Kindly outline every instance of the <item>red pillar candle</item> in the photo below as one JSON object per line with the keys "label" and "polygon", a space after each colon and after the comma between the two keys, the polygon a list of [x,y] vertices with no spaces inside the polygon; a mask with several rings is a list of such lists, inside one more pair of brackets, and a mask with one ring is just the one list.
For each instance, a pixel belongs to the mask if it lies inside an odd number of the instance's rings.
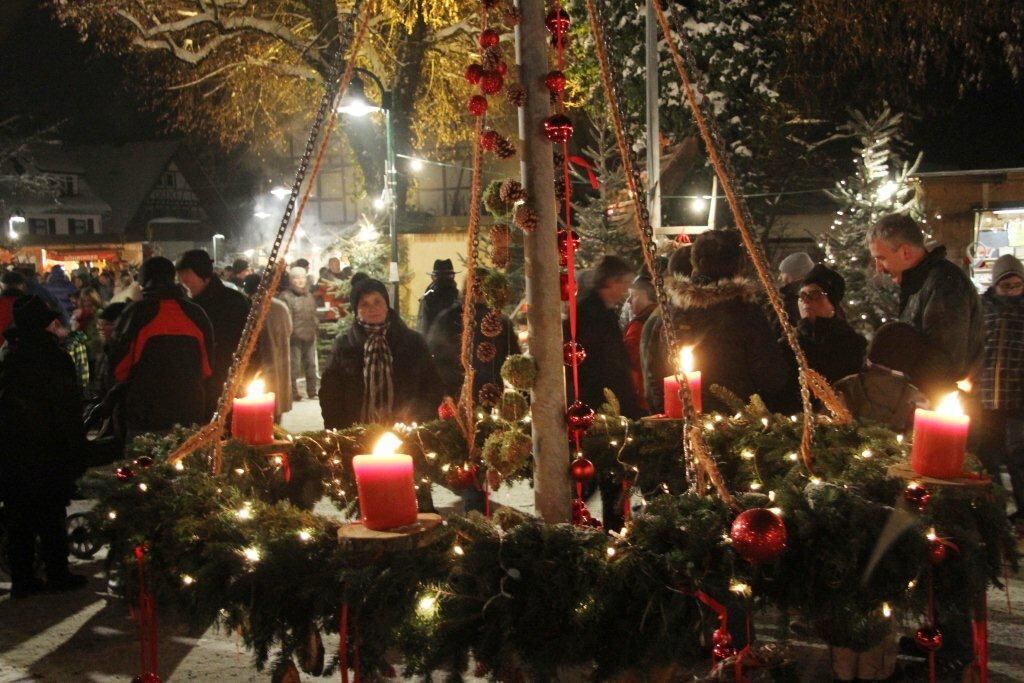
{"label": "red pillar candle", "polygon": [[238,397],[234,399],[232,412],[231,431],[232,437],[239,439],[250,445],[259,445],[273,443],[273,423],[275,404],[275,393],[265,391],[265,382],[261,379],[257,378],[250,383],[246,397]]}
{"label": "red pillar candle", "polygon": [[369,529],[384,530],[416,523],[418,511],[413,476],[412,456],[394,453],[401,441],[390,432],[383,435],[375,445],[372,454],[354,456],[353,463],[363,524]]}
{"label": "red pillar candle", "polygon": [[687,346],[680,349],[679,360],[679,375],[672,375],[664,378],[663,382],[664,392],[664,413],[671,418],[683,418],[683,408],[679,394],[680,386],[677,377],[682,376],[686,378],[695,409],[698,414],[702,412],[702,396],[701,392],[702,384],[701,372],[693,370],[693,346]]}
{"label": "red pillar candle", "polygon": [[914,435],[911,456],[911,467],[918,475],[942,479],[950,479],[962,476],[969,421],[969,417],[963,414],[955,391],[946,396],[935,411],[920,409],[916,409],[914,423]]}

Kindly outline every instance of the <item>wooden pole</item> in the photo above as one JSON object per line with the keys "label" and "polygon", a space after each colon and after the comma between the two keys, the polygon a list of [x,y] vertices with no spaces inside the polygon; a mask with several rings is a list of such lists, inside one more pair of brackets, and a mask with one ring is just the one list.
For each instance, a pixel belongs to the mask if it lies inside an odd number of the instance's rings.
{"label": "wooden pole", "polygon": [[527,93],[527,104],[519,110],[519,133],[521,141],[521,175],[530,205],[539,217],[537,229],[525,237],[525,263],[530,352],[540,369],[532,395],[532,430],[534,459],[535,507],[541,518],[548,523],[568,522],[571,518],[571,490],[568,472],[569,458],[567,430],[565,420],[565,386],[559,269],[557,246],[557,209],[554,186],[553,146],[542,134],[542,123],[551,113],[549,94],[543,79],[550,69],[547,56],[549,36],[545,23],[545,0],[518,0],[522,16],[516,31],[516,56],[520,80]]}

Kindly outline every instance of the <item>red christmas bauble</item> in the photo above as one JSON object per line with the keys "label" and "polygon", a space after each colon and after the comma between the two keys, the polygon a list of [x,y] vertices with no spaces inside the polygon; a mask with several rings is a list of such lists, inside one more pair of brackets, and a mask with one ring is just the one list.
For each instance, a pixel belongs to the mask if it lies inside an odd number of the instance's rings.
{"label": "red christmas bauble", "polygon": [[152,457],[147,455],[142,455],[135,459],[134,463],[144,469],[146,469],[152,466],[154,461]]}
{"label": "red christmas bauble", "polygon": [[559,70],[550,71],[545,78],[545,84],[552,93],[560,93],[564,90],[567,80],[565,74]]}
{"label": "red christmas bauble", "polygon": [[787,535],[785,524],[779,516],[766,508],[752,508],[739,514],[732,524],[730,535],[734,549],[743,558],[753,564],[770,562],[777,558],[786,547]]}
{"label": "red christmas bauble", "polygon": [[736,655],[736,650],[729,644],[720,645],[715,643],[712,648],[712,656],[714,661],[718,662],[730,659]]}
{"label": "red christmas bauble", "polygon": [[592,478],[595,473],[595,466],[591,461],[583,457],[576,457],[570,465],[570,474],[573,480],[577,482],[584,482]]}
{"label": "red christmas bauble", "polygon": [[497,64],[495,69],[501,76],[505,76],[507,72],[507,65],[502,61]]}
{"label": "red christmas bauble", "polygon": [[150,672],[135,675],[132,680],[133,683],[162,683],[162,679],[156,673]]}
{"label": "red christmas bauble", "polygon": [[712,634],[712,644],[717,646],[721,645],[726,646],[731,645],[732,641],[732,637],[728,630],[722,627],[718,627]]}
{"label": "red christmas bauble", "polygon": [[486,29],[479,35],[479,43],[482,48],[486,49],[497,45],[500,41],[500,35],[495,29]]}
{"label": "red christmas bauble", "polygon": [[567,272],[561,272],[559,276],[560,280],[560,296],[561,300],[566,302],[573,298],[575,291],[574,283],[571,281]]}
{"label": "red christmas bauble", "polygon": [[456,416],[456,411],[452,403],[444,400],[438,407],[437,411],[439,419],[444,420],[453,420]]}
{"label": "red christmas bauble", "polygon": [[926,626],[919,629],[915,635],[915,641],[919,647],[929,652],[933,652],[941,648],[943,643],[943,637],[941,632],[937,627],[931,626]]}
{"label": "red christmas bauble", "polygon": [[586,352],[584,347],[579,343],[575,341],[568,341],[563,346],[563,360],[567,366],[572,366],[574,362],[581,365],[586,359]]}
{"label": "red christmas bauble", "polygon": [[569,257],[570,236],[571,234],[572,248],[574,252],[579,249],[581,241],[580,235],[574,230],[570,232],[564,229],[560,229],[557,234],[557,242],[559,253],[561,258],[567,261]]}
{"label": "red christmas bauble", "polygon": [[484,71],[482,67],[479,63],[472,63],[466,67],[464,74],[466,80],[471,84],[475,85],[479,82]]}
{"label": "red christmas bauble", "polygon": [[565,10],[561,9],[556,9],[547,14],[545,21],[548,30],[556,36],[565,34],[571,26],[571,18]]}
{"label": "red christmas bauble", "polygon": [[948,546],[941,540],[936,538],[930,540],[928,553],[929,561],[934,565],[939,565],[945,560],[948,553]]}
{"label": "red christmas bauble", "polygon": [[118,467],[115,471],[115,475],[118,480],[123,482],[128,481],[134,479],[135,475],[134,471],[131,467],[127,466]]}
{"label": "red christmas bauble", "polygon": [[567,410],[566,415],[567,424],[570,432],[574,434],[578,433],[582,434],[592,426],[594,421],[594,410],[587,405],[577,400],[572,403]]}
{"label": "red christmas bauble", "polygon": [[903,498],[908,504],[919,512],[921,512],[928,506],[931,496],[930,491],[922,485],[917,483],[911,483],[904,489]]}
{"label": "red christmas bauble", "polygon": [[475,486],[477,469],[475,466],[470,465],[465,467],[461,466],[456,466],[449,469],[446,478],[450,488],[457,490],[463,490]]}
{"label": "red christmas bauble", "polygon": [[498,71],[486,70],[481,76],[479,84],[481,91],[486,94],[494,94],[499,92],[503,85],[503,77]]}
{"label": "red christmas bauble", "polygon": [[473,95],[468,102],[468,109],[471,114],[475,116],[481,116],[488,110],[488,100],[482,95]]}
{"label": "red christmas bauble", "polygon": [[563,114],[554,114],[543,121],[543,131],[545,136],[550,142],[557,143],[563,143],[568,141],[572,136],[574,131],[574,127],[571,120]]}
{"label": "red christmas bauble", "polygon": [[491,129],[481,132],[480,143],[482,148],[486,151],[493,152],[497,147],[500,137],[498,133]]}

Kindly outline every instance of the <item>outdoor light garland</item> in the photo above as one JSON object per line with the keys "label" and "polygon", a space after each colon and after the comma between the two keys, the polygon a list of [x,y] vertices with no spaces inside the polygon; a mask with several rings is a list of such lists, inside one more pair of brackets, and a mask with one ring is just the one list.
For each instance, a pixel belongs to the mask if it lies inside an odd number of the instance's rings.
{"label": "outdoor light garland", "polygon": [[[217,620],[240,633],[261,668],[276,648],[278,664],[299,652],[313,631],[336,632],[340,599],[350,605],[348,632],[359,629],[363,675],[389,671],[384,650],[397,647],[410,673],[465,667],[470,656],[495,675],[516,670],[542,676],[562,666],[586,665],[606,674],[663,664],[697,672],[709,664],[711,646],[730,656],[713,611],[698,593],[722,603],[740,585],[755,603],[790,610],[829,644],[862,649],[890,635],[892,619],[912,622],[928,613],[929,594],[940,596],[924,630],[970,608],[989,585],[999,585],[1003,561],[1015,563],[1013,535],[1003,513],[1003,496],[912,484],[888,476],[888,466],[906,460],[908,444],[887,429],[821,422],[815,431],[816,475],[810,477],[793,457],[802,437],[800,421],[768,413],[757,400],[728,415],[704,415],[701,425],[715,460],[742,508],[768,523],[736,525],[737,516],[717,497],[686,493],[685,469],[678,456],[681,422],[661,420],[634,422],[613,414],[598,414],[582,443],[599,468],[635,477],[644,508],[619,536],[543,522],[508,511],[491,520],[451,517],[441,540],[427,548],[387,555],[374,565],[337,546],[338,521],[310,512],[324,493],[354,513],[358,505],[350,459],[367,448],[386,426],[365,426],[293,436],[284,447],[250,447],[235,441],[225,444],[223,473],[210,476],[206,449],[170,466],[166,458],[191,432],[139,439],[132,448],[139,457],[120,466],[122,474],[89,481],[99,502],[93,515],[124,569],[126,591],[138,594],[135,548],[144,544],[148,591],[159,605],[175,606],[199,621]],[[423,506],[429,482],[473,477],[462,432],[452,420],[398,428],[397,432],[414,461]],[[905,500],[915,516],[864,584],[862,573],[895,503]],[[519,423],[483,416],[475,439],[522,441]],[[529,477],[528,448],[525,462],[512,477]],[[735,638],[742,623],[726,628]]]}

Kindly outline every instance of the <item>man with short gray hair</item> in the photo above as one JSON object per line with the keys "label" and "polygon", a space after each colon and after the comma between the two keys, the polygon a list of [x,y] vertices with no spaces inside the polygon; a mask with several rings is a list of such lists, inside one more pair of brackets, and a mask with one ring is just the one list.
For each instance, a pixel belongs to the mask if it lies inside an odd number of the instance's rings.
{"label": "man with short gray hair", "polygon": [[910,324],[923,335],[928,346],[927,356],[922,363],[922,377],[913,379],[934,400],[937,393],[953,390],[957,381],[968,376],[980,360],[983,349],[983,330],[980,298],[971,281],[962,270],[946,258],[946,248],[940,245],[929,251],[925,248],[924,236],[916,221],[903,214],[890,214],[879,219],[868,231],[868,243],[876,272],[889,275],[900,288],[899,320]]}

